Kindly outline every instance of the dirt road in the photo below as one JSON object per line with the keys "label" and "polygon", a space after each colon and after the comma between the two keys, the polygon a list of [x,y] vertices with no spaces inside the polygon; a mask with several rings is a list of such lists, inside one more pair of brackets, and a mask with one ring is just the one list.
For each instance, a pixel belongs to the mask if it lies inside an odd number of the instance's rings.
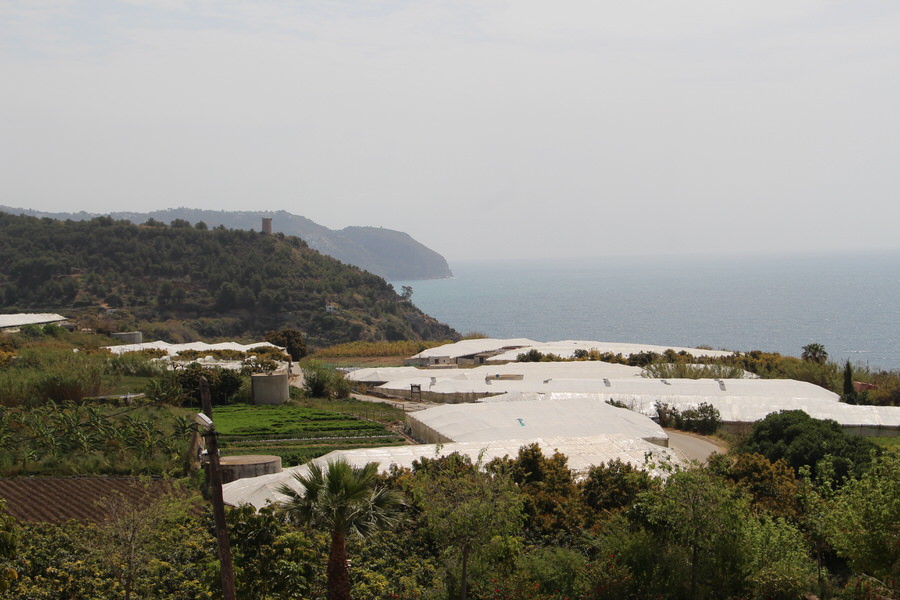
{"label": "dirt road", "polygon": [[666,429],[666,432],[669,437],[669,447],[677,452],[687,460],[695,460],[701,463],[705,463],[709,456],[714,453],[723,453],[727,452],[727,448],[714,442],[709,438],[690,433],[670,429]]}

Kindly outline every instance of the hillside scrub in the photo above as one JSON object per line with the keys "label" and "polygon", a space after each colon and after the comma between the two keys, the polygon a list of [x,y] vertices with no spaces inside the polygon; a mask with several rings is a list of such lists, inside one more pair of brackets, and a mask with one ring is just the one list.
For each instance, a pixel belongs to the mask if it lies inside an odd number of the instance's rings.
{"label": "hillside scrub", "polygon": [[[182,207],[146,212],[114,212],[108,215],[114,219],[127,219],[137,223],[153,223],[160,227],[165,222],[174,227],[194,227],[202,231],[223,226],[229,229],[257,230],[263,217],[272,218],[273,231],[312,240],[311,245],[318,250],[347,264],[354,265],[392,281],[451,277],[452,273],[443,257],[415,240],[406,233],[380,227],[366,227],[352,226],[336,231],[317,224],[307,218],[284,211],[230,211],[195,209]],[[50,216],[57,219],[88,220],[101,215],[82,212],[49,214],[39,211],[0,207],[0,210],[39,217]]]}
{"label": "hillside scrub", "polygon": [[397,356],[410,357],[427,349],[450,343],[449,339],[443,341],[413,341],[373,342],[357,341],[320,348],[315,351],[315,357],[319,358],[348,357]]}
{"label": "hillside scrub", "polygon": [[70,344],[54,338],[48,342],[32,339],[24,341],[22,335],[0,335],[0,353],[5,359],[0,362],[0,406],[39,406],[50,400],[57,402],[71,401],[80,403],[84,398],[111,392],[123,377],[143,373],[158,372],[157,368],[148,366],[148,360],[140,357],[113,357],[110,353],[90,347],[83,347],[77,351]]}
{"label": "hillside scrub", "polygon": [[140,226],[103,216],[87,221],[59,221],[0,214],[0,308],[9,311],[32,309],[62,311],[115,331],[139,329],[166,339],[169,326],[179,335],[195,339],[259,334],[288,328],[303,331],[312,345],[327,345],[355,340],[386,341],[457,338],[458,334],[406,302],[383,279],[320,254],[296,237],[217,228],[208,230],[150,222]]}

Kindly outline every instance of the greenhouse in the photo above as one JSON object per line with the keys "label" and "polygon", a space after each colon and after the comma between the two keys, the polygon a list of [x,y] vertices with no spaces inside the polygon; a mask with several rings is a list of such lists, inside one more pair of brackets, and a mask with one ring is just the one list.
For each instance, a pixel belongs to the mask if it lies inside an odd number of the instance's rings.
{"label": "greenhouse", "polygon": [[[900,407],[863,405],[852,405],[840,402],[837,395],[811,384],[789,380],[728,380],[728,389],[736,393],[687,394],[676,386],[671,394],[657,389],[653,394],[648,386],[644,393],[636,393],[635,388],[629,393],[512,393],[484,399],[483,403],[537,402],[543,401],[558,402],[568,400],[594,401],[612,400],[648,417],[656,417],[656,403],[663,403],[682,412],[689,409],[696,409],[702,402],[717,408],[724,428],[734,431],[739,431],[772,413],[784,410],[801,410],[813,418],[835,420],[848,433],[866,436],[900,436]],[[732,385],[738,382],[752,384],[746,386]],[[698,392],[703,390],[691,386]],[[645,380],[652,383],[659,380]]]}
{"label": "greenhouse", "polygon": [[645,344],[568,340],[549,342],[539,342],[524,338],[502,339],[480,338],[465,340],[428,349],[412,357],[409,361],[419,365],[504,363],[515,361],[520,354],[533,350],[546,354],[554,354],[562,358],[571,358],[577,350],[588,351],[595,350],[601,353],[621,354],[625,356],[638,353],[651,352],[662,354],[669,350],[688,353],[694,356],[727,356],[734,353],[729,351]]}
{"label": "greenhouse", "polygon": [[632,354],[652,352],[662,354],[669,350],[679,353],[684,352],[696,357],[718,357],[729,356],[735,353],[730,351],[631,343],[618,343],[595,341],[564,340],[555,342],[537,343],[530,346],[515,350],[511,350],[500,353],[491,358],[491,362],[498,362],[515,361],[519,354],[535,350],[545,355],[552,354],[562,358],[572,358],[577,350],[588,352],[594,350],[600,353],[620,354],[626,357]]}
{"label": "greenhouse", "polygon": [[662,446],[668,446],[668,437],[662,428],[648,417],[633,411],[611,406],[602,396],[587,394],[561,398],[550,397],[532,400],[443,405],[407,414],[407,423],[415,438],[428,443],[451,442],[485,442],[510,439],[583,437],[602,434],[622,435],[634,439],[640,439]]}
{"label": "greenhouse", "polygon": [[[617,459],[643,469],[654,475],[666,476],[668,466],[681,463],[674,452],[649,442],[624,435],[596,435],[587,437],[514,439],[501,441],[402,446],[334,451],[311,461],[321,465],[342,458],[354,466],[363,466],[370,462],[378,463],[380,472],[387,472],[392,466],[411,468],[415,460],[445,456],[457,452],[483,464],[495,458],[514,457],[522,446],[536,442],[546,456],[558,451],[568,457],[568,466],[577,473],[584,473],[593,465],[598,465]],[[301,488],[294,478],[295,474],[306,475],[309,469],[305,464],[274,474],[237,480],[222,486],[226,504],[236,506],[247,503],[258,509],[269,503],[282,501],[286,498],[276,491],[284,483],[297,490]]]}
{"label": "greenhouse", "polygon": [[115,354],[121,354],[127,352],[147,350],[162,350],[170,356],[175,356],[179,353],[188,350],[203,352],[219,350],[230,350],[242,352],[247,352],[255,348],[268,347],[284,349],[265,341],[248,344],[242,344],[235,342],[225,342],[215,343],[195,342],[180,344],[171,344],[164,341],[151,342],[134,344],[125,344],[105,347]]}

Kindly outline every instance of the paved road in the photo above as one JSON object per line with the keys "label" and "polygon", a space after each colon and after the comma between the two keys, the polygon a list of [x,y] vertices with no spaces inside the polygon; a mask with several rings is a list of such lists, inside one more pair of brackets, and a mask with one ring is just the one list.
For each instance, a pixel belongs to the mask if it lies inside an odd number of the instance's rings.
{"label": "paved road", "polygon": [[712,453],[724,453],[728,450],[723,446],[717,445],[708,438],[685,432],[666,429],[669,439],[669,447],[674,450],[687,460],[695,460],[701,463],[705,462]]}

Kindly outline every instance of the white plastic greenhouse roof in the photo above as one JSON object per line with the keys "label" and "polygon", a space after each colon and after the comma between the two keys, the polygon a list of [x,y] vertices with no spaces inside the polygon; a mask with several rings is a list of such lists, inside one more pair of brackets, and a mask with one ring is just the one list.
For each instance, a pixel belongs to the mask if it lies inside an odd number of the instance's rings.
{"label": "white plastic greenhouse roof", "polygon": [[441,376],[447,376],[450,371],[458,374],[459,369],[424,369],[412,366],[404,367],[370,367],[351,370],[346,373],[346,378],[353,381],[366,382],[383,382],[401,379],[414,378],[420,376],[433,376],[438,373]]}
{"label": "white plastic greenhouse roof", "polygon": [[67,318],[58,314],[46,313],[16,313],[14,314],[0,314],[0,329],[15,327],[20,327],[25,325],[54,323],[68,320]]}
{"label": "white plastic greenhouse roof", "polygon": [[540,342],[524,338],[504,339],[481,338],[479,339],[469,339],[428,349],[417,354],[411,358],[445,357],[456,358],[486,352],[490,352],[505,348],[532,346]]}
{"label": "white plastic greenhouse roof", "polygon": [[409,390],[409,383],[423,384],[423,390],[428,389],[434,379],[436,383],[443,380],[468,381],[481,384],[485,392],[495,392],[497,383],[511,383],[497,378],[498,375],[524,375],[523,381],[533,381],[540,384],[547,379],[561,378],[576,379],[592,379],[640,377],[641,368],[632,366],[594,361],[575,361],[571,362],[512,363],[502,365],[486,365],[470,368],[433,368],[401,367],[365,368],[352,371],[346,376],[351,380],[365,382],[390,382],[385,388]]}
{"label": "white plastic greenhouse roof", "polygon": [[[575,399],[600,401],[612,399],[625,404],[635,411],[648,416],[656,416],[656,402],[664,402],[681,411],[696,408],[702,401],[717,408],[724,423],[750,423],[763,419],[769,414],[785,410],[801,410],[816,419],[831,419],[846,427],[871,427],[900,428],[900,407],[886,406],[851,405],[837,401],[837,396],[824,390],[830,397],[825,394],[802,394],[802,385],[790,386],[772,386],[772,391],[780,389],[785,395],[776,396],[760,394],[697,395],[691,396],[676,394],[669,395],[605,393],[599,394],[555,393],[514,393],[483,399],[481,403],[504,403],[545,401],[556,402]],[[761,382],[802,383],[786,380],[753,380]],[[822,390],[811,384],[804,384]],[[791,393],[792,386],[796,393]]]}
{"label": "white plastic greenhouse roof", "polygon": [[[568,457],[568,466],[577,473],[585,472],[592,466],[618,459],[644,469],[653,475],[665,476],[665,472],[656,469],[654,465],[664,463],[677,464],[681,462],[671,450],[644,441],[620,435],[595,435],[581,438],[535,438],[485,442],[415,445],[335,451],[311,461],[323,465],[340,458],[346,459],[351,465],[362,466],[370,462],[378,462],[380,472],[387,472],[391,465],[411,468],[413,461],[426,457],[432,458],[458,452],[485,463],[495,458],[514,457],[522,446],[536,442],[547,456],[558,450]],[[280,502],[286,498],[275,490],[283,483],[299,491],[300,487],[294,478],[295,473],[308,474],[308,466],[302,465],[274,474],[236,480],[223,486],[224,501],[230,505],[252,504],[257,509],[271,502]]]}
{"label": "white plastic greenhouse roof", "polygon": [[543,437],[563,438],[591,436],[601,434],[619,434],[634,439],[642,439],[667,446],[668,437],[662,428],[648,417],[633,411],[608,405],[604,396],[585,394],[561,398],[549,397],[540,400],[500,401],[474,404],[470,403],[442,405],[408,414],[407,420],[413,430],[426,428],[453,442],[485,442],[497,440]]}
{"label": "white plastic greenhouse roof", "polygon": [[510,361],[515,361],[519,355],[533,349],[545,354],[554,354],[562,358],[571,358],[576,350],[582,350],[589,351],[593,349],[603,353],[608,352],[625,356],[642,352],[655,352],[661,354],[670,349],[676,352],[684,351],[696,357],[705,356],[716,357],[733,355],[731,351],[714,350],[669,346],[628,343],[616,343],[597,341],[564,340],[554,342],[536,343],[530,347],[507,351],[490,358],[491,362]]}
{"label": "white plastic greenhouse roof", "polygon": [[[418,370],[416,376],[390,380],[379,386],[380,390],[409,393],[411,383],[421,385],[422,391],[445,394],[475,393],[480,394],[498,394],[508,392],[569,392],[643,396],[651,395],[654,399],[672,396],[707,397],[747,396],[791,400],[810,397],[838,401],[838,395],[813,384],[791,380],[757,379],[653,379],[640,377],[641,368],[593,361],[577,361],[556,363],[511,363],[504,365],[487,365],[472,369]],[[379,377],[391,376],[389,370],[383,369],[378,373]],[[507,379],[503,376],[521,374],[522,378]],[[404,375],[411,372],[404,369],[397,374]],[[353,372],[351,378],[364,377]]]}
{"label": "white plastic greenhouse roof", "polygon": [[158,349],[166,351],[171,356],[175,356],[180,352],[186,350],[206,351],[219,350],[232,350],[246,352],[254,348],[263,346],[284,349],[265,341],[245,345],[235,342],[225,342],[210,344],[203,342],[194,342],[182,344],[172,344],[162,341],[157,341],[148,343],[134,344],[130,344],[111,346],[105,347],[115,354],[121,354],[126,352],[153,349]]}

